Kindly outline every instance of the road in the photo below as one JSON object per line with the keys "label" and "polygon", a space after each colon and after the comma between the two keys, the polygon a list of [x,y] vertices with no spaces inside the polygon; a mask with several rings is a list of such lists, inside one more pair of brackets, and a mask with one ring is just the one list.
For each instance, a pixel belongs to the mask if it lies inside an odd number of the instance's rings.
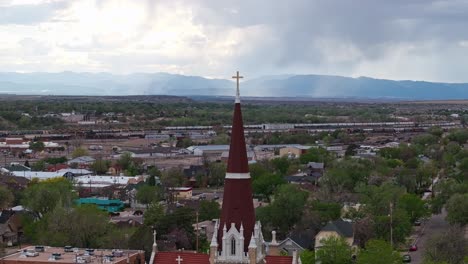
{"label": "road", "polygon": [[441,214],[435,215],[429,218],[422,229],[422,235],[420,235],[416,241],[416,245],[418,246],[418,251],[408,253],[411,255],[412,261],[411,263],[416,264],[421,264],[423,260],[423,256],[426,242],[431,237],[437,234],[441,233],[445,231],[450,227],[447,221],[445,221],[446,213],[445,209]]}

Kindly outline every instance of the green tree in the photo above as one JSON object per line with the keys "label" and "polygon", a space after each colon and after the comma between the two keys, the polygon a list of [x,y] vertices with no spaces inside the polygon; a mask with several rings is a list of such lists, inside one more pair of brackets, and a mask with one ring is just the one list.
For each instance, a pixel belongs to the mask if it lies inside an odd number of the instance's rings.
{"label": "green tree", "polygon": [[66,207],[71,207],[76,194],[72,190],[72,184],[67,180],[63,178],[56,178],[32,184],[26,188],[23,192],[23,196],[22,203],[25,207],[31,210],[40,216],[42,216],[51,211],[53,211],[57,204],[59,203]]}
{"label": "green tree", "polygon": [[121,166],[122,168],[122,170],[126,170],[131,166],[132,162],[132,157],[131,153],[127,152],[123,152],[125,153],[121,154],[117,162],[117,164]]}
{"label": "green tree", "polygon": [[321,241],[321,246],[315,253],[316,257],[316,261],[322,264],[352,264],[352,255],[351,248],[343,238],[339,237],[332,236],[328,238]]}
{"label": "green tree", "polygon": [[162,184],[166,187],[174,187],[181,186],[184,184],[185,180],[185,176],[182,170],[183,169],[178,167],[174,167],[163,172],[161,179]]}
{"label": "green tree", "polygon": [[148,171],[148,174],[151,176],[157,177],[161,177],[162,174],[160,170],[155,166],[151,167]]}
{"label": "green tree", "polygon": [[3,209],[8,208],[6,207],[10,206],[14,199],[14,197],[10,190],[3,186],[0,186],[0,211]]}
{"label": "green tree", "polygon": [[440,234],[433,236],[426,242],[424,252],[424,257],[425,263],[440,263],[445,262],[449,264],[465,264],[464,259],[468,254],[468,240],[464,237],[464,233],[463,229],[459,228],[451,228],[447,230]]}
{"label": "green tree", "polygon": [[209,164],[208,169],[209,172],[208,177],[208,182],[210,186],[216,186],[218,187],[223,185],[223,183],[226,171],[226,165],[227,164],[223,163],[214,162]]}
{"label": "green tree", "polygon": [[204,200],[200,202],[199,215],[199,221],[202,221],[216,219],[220,217],[220,212],[221,212],[220,208],[219,203],[215,201],[210,201]]}
{"label": "green tree", "polygon": [[147,178],[146,183],[150,186],[156,186],[156,179],[154,175],[151,175]]}
{"label": "green tree", "polygon": [[30,141],[29,148],[32,150],[36,152],[40,152],[44,150],[45,148],[45,144],[41,141],[32,141],[31,143]]}
{"label": "green tree", "polygon": [[308,250],[304,250],[300,255],[300,257],[302,264],[315,264],[315,256],[314,251]]}
{"label": "green tree", "polygon": [[299,189],[298,187],[289,184],[285,184],[280,186],[274,195],[273,202],[267,206],[258,208],[258,218],[264,223],[266,223],[277,229],[280,235],[284,235],[301,219],[307,199],[308,193]]}
{"label": "green tree", "polygon": [[155,226],[164,216],[164,207],[158,203],[153,203],[148,206],[148,207],[144,214],[144,224],[147,226]]}
{"label": "green tree", "polygon": [[102,240],[108,234],[112,227],[108,220],[108,215],[95,206],[87,205],[80,206],[72,209],[64,207],[59,204],[53,210],[46,214],[44,218],[40,220],[37,227],[39,234],[35,237],[37,243],[46,244],[53,246],[72,245],[77,247],[90,248],[103,247]]}
{"label": "green tree", "polygon": [[468,222],[468,193],[463,194],[459,194],[457,193],[452,196],[448,201],[446,206],[447,212],[447,219],[449,223],[454,224],[458,224],[462,226],[465,226]]}
{"label": "green tree", "polygon": [[380,240],[370,240],[366,245],[365,249],[360,251],[357,257],[357,264],[374,264],[379,263],[394,264],[398,264],[402,263],[402,257],[398,252],[394,251],[392,247],[388,242]]}
{"label": "green tree", "polygon": [[85,156],[89,155],[88,154],[88,152],[85,148],[79,147],[75,149],[72,153],[72,157],[75,158]]}
{"label": "green tree", "polygon": [[277,174],[272,174],[266,173],[268,174],[263,174],[259,176],[255,177],[252,183],[252,186],[254,194],[258,195],[265,198],[269,201],[269,198],[277,188],[286,182],[283,177]]}
{"label": "green tree", "polygon": [[144,185],[138,189],[136,196],[136,198],[140,203],[148,205],[159,200],[161,196],[161,192],[160,188],[156,186]]}
{"label": "green tree", "polygon": [[311,148],[304,154],[299,157],[301,163],[306,164],[309,162],[322,162],[326,163],[331,161],[332,160],[332,156],[331,155],[328,151],[323,148],[318,147],[320,148]]}
{"label": "green tree", "polygon": [[289,160],[285,157],[281,157],[283,158],[276,158],[272,160],[271,161],[275,168],[281,175],[285,175],[287,172],[290,165],[290,164]]}
{"label": "green tree", "polygon": [[98,175],[104,174],[107,173],[108,170],[111,164],[110,164],[111,162],[109,160],[97,159],[91,164],[90,168]]}
{"label": "green tree", "polygon": [[424,201],[419,197],[417,195],[411,194],[405,194],[400,197],[398,204],[399,205],[397,206],[406,211],[406,212],[410,218],[410,221],[413,222],[418,219],[428,214],[428,210],[426,209]]}

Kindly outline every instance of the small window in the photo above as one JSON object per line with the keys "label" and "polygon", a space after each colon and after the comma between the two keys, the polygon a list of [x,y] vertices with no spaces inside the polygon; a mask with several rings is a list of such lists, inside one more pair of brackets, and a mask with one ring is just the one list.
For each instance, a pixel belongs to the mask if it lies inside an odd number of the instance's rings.
{"label": "small window", "polygon": [[235,238],[232,238],[231,241],[231,255],[236,255],[236,242]]}

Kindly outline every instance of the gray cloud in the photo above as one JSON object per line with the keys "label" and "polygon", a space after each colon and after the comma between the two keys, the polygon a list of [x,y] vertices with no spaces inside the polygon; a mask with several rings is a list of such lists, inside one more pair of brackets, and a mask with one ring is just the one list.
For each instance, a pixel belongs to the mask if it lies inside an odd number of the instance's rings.
{"label": "gray cloud", "polygon": [[[91,41],[77,42],[63,40],[50,45],[67,54],[87,56],[105,71],[130,71],[139,69],[152,70],[153,65],[162,65],[181,70],[188,74],[198,74],[208,76],[229,76],[232,71],[240,68],[251,76],[296,73],[320,73],[355,76],[360,75],[396,79],[421,79],[441,81],[468,81],[465,72],[468,65],[468,0],[300,0],[282,1],[260,0],[177,0],[171,1],[139,0],[138,3],[145,6],[145,21],[131,35],[110,42],[107,34],[96,33],[90,37]],[[167,54],[165,49],[159,47],[160,43],[165,43],[165,39],[151,47],[139,41],[155,30],[158,20],[174,10],[174,15],[179,7],[190,9],[191,23],[200,27],[201,35],[184,36],[175,41],[182,50]],[[3,6],[0,10],[0,24],[12,24],[33,25],[45,21],[54,21],[54,13],[68,7],[70,0],[37,5]],[[231,50],[221,55],[219,50],[211,53],[212,48],[233,30],[239,30],[241,38],[220,46]],[[97,0],[94,5],[105,12],[106,4],[115,0]],[[35,42],[31,42],[27,49],[33,51]],[[132,44],[139,49],[125,49]],[[10,0],[0,0],[0,4],[7,4]],[[177,18],[171,22],[178,23]]]}
{"label": "gray cloud", "polygon": [[[423,45],[428,42],[437,43],[433,48],[422,55],[417,48],[410,52],[415,56],[429,56],[442,51],[460,41],[468,39],[468,32],[465,28],[468,24],[468,1],[419,0],[355,0],[320,0],[270,1],[266,0],[252,1],[247,0],[231,1],[202,0],[196,5],[195,21],[203,25],[220,25],[236,27],[245,27],[255,25],[267,25],[275,36],[275,43],[271,43],[270,52],[277,69],[299,66],[299,68],[317,68],[317,66],[353,69],[352,67],[362,62],[377,61],[386,57],[396,45]],[[339,47],[345,44],[353,47],[361,55],[343,64],[330,65],[329,56],[320,45],[322,39],[335,44]],[[265,58],[264,52],[249,54],[253,61],[261,62],[260,58]],[[266,63],[272,63],[267,58]]]}
{"label": "gray cloud", "polygon": [[[0,8],[0,24],[7,24],[28,25],[43,22],[50,20],[57,11],[64,9],[69,6],[71,1],[61,1],[59,2],[54,2],[31,5],[20,5],[4,6]],[[6,1],[6,5],[10,2]]]}

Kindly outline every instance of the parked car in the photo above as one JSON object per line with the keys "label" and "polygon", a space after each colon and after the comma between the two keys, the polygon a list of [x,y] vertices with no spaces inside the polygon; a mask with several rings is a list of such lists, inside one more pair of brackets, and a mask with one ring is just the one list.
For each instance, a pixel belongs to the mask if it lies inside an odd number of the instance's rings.
{"label": "parked car", "polygon": [[415,244],[414,244],[410,246],[409,251],[417,251],[418,249],[417,245]]}
{"label": "parked car", "polygon": [[410,263],[411,261],[411,256],[409,254],[405,254],[404,256],[403,254],[403,263]]}
{"label": "parked car", "polygon": [[420,226],[422,222],[419,218],[418,221],[417,219],[414,223],[415,226]]}
{"label": "parked car", "polygon": [[34,257],[39,256],[39,253],[37,252],[33,249],[27,249],[25,255],[28,257]]}

